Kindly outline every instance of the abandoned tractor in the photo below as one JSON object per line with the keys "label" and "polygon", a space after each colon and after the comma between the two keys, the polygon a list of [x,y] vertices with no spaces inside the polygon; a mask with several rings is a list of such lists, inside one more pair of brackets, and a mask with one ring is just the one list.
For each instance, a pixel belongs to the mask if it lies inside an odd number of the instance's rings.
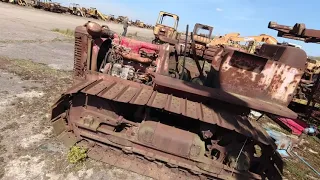
{"label": "abandoned tractor", "polygon": [[172,63],[176,58],[171,57],[173,49],[167,44],[158,45],[142,42],[119,36],[110,30],[93,22],[88,23],[75,29],[74,83],[53,106],[51,122],[58,137],[68,146],[76,145],[88,148],[88,156],[115,166],[157,179],[233,179],[281,179],[281,174],[283,167],[283,162],[275,150],[275,144],[262,128],[254,121],[247,118],[251,109],[286,117],[294,118],[298,115],[287,108],[297,85],[303,73],[306,60],[306,54],[303,50],[291,47],[272,45],[263,45],[258,56],[222,47],[218,49],[213,57],[210,71],[206,76],[204,86],[181,80],[181,74]]}
{"label": "abandoned tractor", "polygon": [[[211,41],[212,31],[213,33],[213,27],[211,26],[205,25],[198,23],[196,23],[194,27],[193,32],[188,35],[187,40],[187,44],[186,48],[187,56],[193,57],[197,55],[197,59],[212,60],[214,54],[217,49],[216,47],[209,47],[208,45]],[[184,46],[186,38],[186,34],[180,36],[179,42],[180,46]],[[182,52],[179,54],[183,54]]]}
{"label": "abandoned tractor", "polygon": [[168,43],[172,45],[178,44],[179,34],[177,30],[179,21],[179,16],[169,13],[161,11],[160,11],[158,19],[155,26],[154,25],[153,31],[155,38],[152,42],[154,44],[159,44]]}

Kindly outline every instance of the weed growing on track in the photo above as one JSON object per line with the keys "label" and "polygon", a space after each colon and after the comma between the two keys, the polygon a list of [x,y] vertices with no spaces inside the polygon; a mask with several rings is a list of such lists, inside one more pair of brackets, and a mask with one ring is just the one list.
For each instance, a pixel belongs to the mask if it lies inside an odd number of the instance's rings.
{"label": "weed growing on track", "polygon": [[68,155],[68,160],[69,162],[74,164],[80,162],[84,161],[87,157],[87,149],[82,148],[77,146],[74,146],[69,150]]}

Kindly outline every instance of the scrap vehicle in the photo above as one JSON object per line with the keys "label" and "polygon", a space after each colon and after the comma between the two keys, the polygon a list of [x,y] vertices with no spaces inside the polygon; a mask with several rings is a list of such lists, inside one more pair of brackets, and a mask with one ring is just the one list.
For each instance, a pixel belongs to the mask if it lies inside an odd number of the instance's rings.
{"label": "scrap vehicle", "polygon": [[110,21],[114,22],[116,19],[114,15],[109,15],[109,21]]}
{"label": "scrap vehicle", "polygon": [[[152,42],[154,44],[159,44],[168,43],[172,45],[174,45],[178,43],[179,39],[179,34],[177,30],[179,21],[179,16],[174,14],[169,13],[162,11],[160,11],[157,22],[153,29],[153,31],[155,38]],[[169,23],[171,24],[169,26],[168,22]],[[170,23],[170,20],[171,21],[173,22]]]}
{"label": "scrap vehicle", "polygon": [[147,25],[143,22],[139,20],[137,20],[131,24],[133,24],[133,25],[141,28],[145,28],[146,26]]}
{"label": "scrap vehicle", "polygon": [[[263,34],[262,34],[258,36],[237,37],[230,37],[229,40],[228,44],[233,47],[236,47],[241,48],[248,52],[249,53],[256,53],[256,49],[257,51],[261,46],[262,43],[273,44],[278,44],[278,41],[273,37],[269,35]],[[243,42],[245,42],[246,43],[242,45]]]}
{"label": "scrap vehicle", "polygon": [[21,6],[29,6],[31,2],[30,0],[29,1],[27,0],[17,0],[17,4]]}
{"label": "scrap vehicle", "polygon": [[[195,60],[195,62],[198,71],[194,72],[189,75],[192,77],[196,76],[199,74],[202,79],[203,77],[203,70],[206,61],[211,61],[215,52],[218,48],[219,47],[208,46],[208,44],[212,41],[211,36],[212,38],[213,27],[211,26],[198,23],[196,23],[193,28],[193,32],[187,34],[186,36],[187,31],[186,33],[181,33],[179,36],[179,44],[176,48],[178,52],[177,53],[177,54],[182,55],[184,55],[184,51],[186,52],[186,56],[190,57]],[[203,60],[202,69],[198,60]],[[181,62],[181,57],[180,59],[180,64]]]}
{"label": "scrap vehicle", "polygon": [[91,7],[87,9],[86,8],[85,15],[86,13],[86,17],[94,18],[95,19],[99,19],[105,21],[106,21],[105,15],[96,9],[96,8]]}
{"label": "scrap vehicle", "polygon": [[[313,59],[309,58],[306,64],[306,68],[305,69],[304,74],[294,95],[293,102],[309,106],[310,102],[318,103],[320,104],[320,65],[320,61]],[[306,28],[305,24],[301,23],[297,23],[293,26],[281,25],[275,22],[269,22],[268,28],[273,29],[278,31],[278,36],[281,37],[297,40],[306,42],[307,43],[320,43],[320,30],[310,29]]]}
{"label": "scrap vehicle", "polygon": [[125,18],[128,18],[125,16],[119,16],[114,20],[118,23],[122,23],[123,22]]}
{"label": "scrap vehicle", "polygon": [[296,94],[293,100],[293,102],[295,102],[301,104],[307,105],[308,99],[309,99],[308,95],[310,95],[312,91],[312,89],[318,77],[319,75],[320,77],[320,61],[314,59],[308,58],[305,71],[301,81],[300,82],[299,86],[298,86]]}
{"label": "scrap vehicle", "polygon": [[[226,47],[220,47],[213,57],[210,71],[206,76],[204,85],[195,84],[187,80],[181,80],[182,74],[168,62],[176,59],[171,57],[173,49],[169,44],[153,44],[139,41],[125,37],[121,37],[109,29],[93,22],[75,28],[74,82],[71,88],[67,90],[53,106],[51,120],[56,136],[69,147],[76,145],[87,149],[87,155],[91,158],[105,162],[115,166],[157,179],[191,179],[195,178],[212,179],[228,179],[232,178],[241,179],[281,179],[283,163],[274,143],[264,130],[254,121],[248,119],[250,109],[296,119],[297,114],[287,108],[295,88],[301,77],[307,57],[304,51],[297,48],[286,46],[263,44],[259,55],[249,54]],[[186,68],[184,62],[181,68]]]}
{"label": "scrap vehicle", "polygon": [[212,47],[216,46],[225,45],[229,45],[230,39],[232,37],[239,37],[240,35],[240,33],[232,32],[234,33],[230,33],[223,35],[225,36],[217,36],[213,38],[207,46],[212,46]]}
{"label": "scrap vehicle", "polygon": [[85,11],[86,11],[85,8],[81,7],[80,6],[80,5],[75,3],[71,3],[69,6],[69,13],[75,15],[84,17],[86,16]]}
{"label": "scrap vehicle", "polygon": [[29,6],[31,4],[31,0],[1,0],[2,2],[6,2],[14,4],[17,4],[21,6]]}
{"label": "scrap vehicle", "polygon": [[50,0],[36,0],[34,1],[33,2],[33,7],[46,10],[47,11],[59,13],[64,13],[68,12],[68,8],[66,7],[61,6],[60,3],[54,2],[53,2]]}

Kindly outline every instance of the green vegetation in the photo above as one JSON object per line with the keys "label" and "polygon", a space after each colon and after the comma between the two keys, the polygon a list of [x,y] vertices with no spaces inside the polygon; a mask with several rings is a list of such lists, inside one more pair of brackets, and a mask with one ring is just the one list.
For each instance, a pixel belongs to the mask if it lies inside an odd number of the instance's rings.
{"label": "green vegetation", "polygon": [[74,33],[76,33],[72,30],[68,29],[64,30],[64,29],[55,28],[51,30],[51,31],[59,33],[69,37],[74,37]]}
{"label": "green vegetation", "polygon": [[84,161],[87,157],[87,149],[82,148],[77,146],[73,146],[68,153],[68,161],[71,163],[76,163]]}

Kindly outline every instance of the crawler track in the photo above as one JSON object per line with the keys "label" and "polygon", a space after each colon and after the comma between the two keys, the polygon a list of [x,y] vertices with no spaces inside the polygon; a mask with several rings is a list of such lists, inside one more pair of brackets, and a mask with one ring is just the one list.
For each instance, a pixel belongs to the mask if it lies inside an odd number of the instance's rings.
{"label": "crawler track", "polygon": [[[221,112],[216,111],[202,104],[185,99],[157,92],[151,87],[112,77],[105,76],[100,78],[84,80],[67,91],[55,105],[52,112],[52,123],[56,133],[61,140],[68,146],[72,146],[76,143],[89,148],[88,155],[91,158],[102,161],[115,166],[157,179],[231,179],[229,178],[261,179],[261,176],[250,172],[241,172],[223,164],[225,159],[222,154],[220,159],[208,161],[202,158],[197,157],[200,152],[186,145],[194,140],[189,141],[194,135],[190,132],[181,130],[177,128],[159,124],[162,120],[160,115],[159,122],[151,121],[141,121],[137,122],[126,119],[123,114],[134,114],[134,116],[142,109],[149,111],[157,110],[162,112],[175,114],[203,122],[204,123],[215,124],[221,127],[229,127],[221,116]],[[267,137],[249,121],[247,120],[234,126],[233,130],[239,133],[246,133],[251,137],[255,137],[257,141],[268,142]],[[156,132],[152,135],[147,132],[140,133],[141,128],[154,126],[164,127],[158,138]],[[235,124],[239,119],[230,116],[229,123],[231,120]],[[127,128],[116,130],[121,124],[127,125]],[[150,139],[157,139],[157,145],[152,144]],[[174,141],[173,137],[177,137],[182,133],[179,141]],[[230,147],[238,148],[242,146],[239,143]],[[229,147],[219,147],[223,151],[227,151]],[[176,145],[175,143],[182,140],[181,144]],[[196,156],[190,158],[190,154]],[[251,130],[247,129],[251,126]]]}

